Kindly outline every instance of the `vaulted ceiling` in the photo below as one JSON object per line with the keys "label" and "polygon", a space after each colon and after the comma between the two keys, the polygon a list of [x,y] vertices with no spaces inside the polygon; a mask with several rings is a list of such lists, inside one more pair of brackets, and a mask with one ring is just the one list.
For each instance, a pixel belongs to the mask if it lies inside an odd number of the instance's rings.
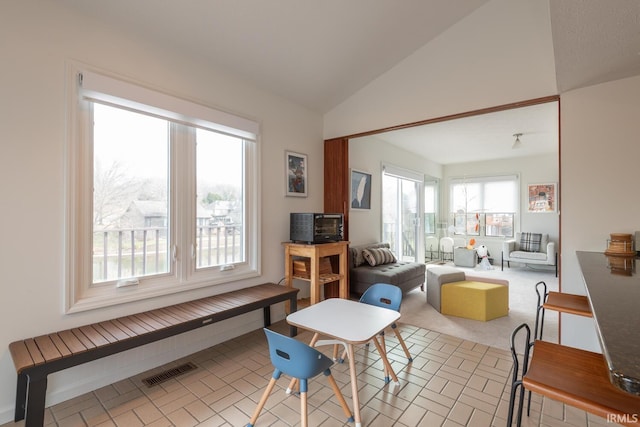
{"label": "vaulted ceiling", "polygon": [[[446,0],[207,0],[158,1],[154,0],[56,0],[57,6],[70,8],[99,20],[119,31],[125,31],[197,57],[202,61],[243,79],[252,84],[321,114],[328,112],[480,8],[497,0],[467,0],[463,2]],[[598,83],[640,74],[640,0],[548,0],[551,33],[555,76],[558,93]],[[538,132],[533,123],[525,132]]]}

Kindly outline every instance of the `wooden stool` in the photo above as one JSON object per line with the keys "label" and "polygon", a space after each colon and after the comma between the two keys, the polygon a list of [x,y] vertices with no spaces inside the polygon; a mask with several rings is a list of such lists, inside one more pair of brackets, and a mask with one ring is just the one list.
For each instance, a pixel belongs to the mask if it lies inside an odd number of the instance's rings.
{"label": "wooden stool", "polygon": [[[546,309],[587,317],[593,317],[589,302],[587,297],[583,295],[570,294],[551,291],[547,291],[547,287],[545,281],[540,281],[535,286],[538,298],[535,324],[534,329],[534,339],[542,339],[544,323],[544,315]],[[543,292],[539,291],[542,286]]]}
{"label": "wooden stool", "polygon": [[[528,326],[524,323],[513,332],[511,340],[512,357],[514,357],[514,377],[510,399],[507,426],[511,426],[516,392],[520,385],[520,390],[517,426],[521,426],[522,408],[525,389],[604,418],[608,421],[615,416],[615,422],[630,426],[640,426],[640,397],[624,391],[614,386],[610,380],[607,364],[602,354],[538,340],[531,343],[525,342],[522,378],[518,381],[516,372],[518,365],[514,343],[519,330],[526,330],[526,342],[530,334]],[[529,348],[533,348],[531,359],[528,364]]]}

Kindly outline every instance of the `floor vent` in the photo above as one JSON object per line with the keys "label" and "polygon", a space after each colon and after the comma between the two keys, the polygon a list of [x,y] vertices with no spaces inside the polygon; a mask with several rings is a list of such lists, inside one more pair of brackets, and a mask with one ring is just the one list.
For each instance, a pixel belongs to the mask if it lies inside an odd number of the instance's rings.
{"label": "floor vent", "polygon": [[147,387],[151,387],[159,384],[163,382],[176,377],[185,373],[193,370],[198,367],[194,364],[190,362],[167,370],[159,373],[150,377],[143,379],[142,381]]}

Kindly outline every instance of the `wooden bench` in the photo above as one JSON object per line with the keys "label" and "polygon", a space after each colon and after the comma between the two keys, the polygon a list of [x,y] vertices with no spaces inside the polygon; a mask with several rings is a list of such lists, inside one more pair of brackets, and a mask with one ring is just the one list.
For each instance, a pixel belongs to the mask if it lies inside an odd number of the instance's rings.
{"label": "wooden bench", "polygon": [[[44,419],[45,400],[48,374],[121,352],[262,308],[264,312],[264,326],[271,325],[270,306],[288,300],[290,312],[295,312],[297,308],[297,294],[299,289],[267,283],[260,285],[110,320],[14,342],[8,346],[18,375],[15,414],[15,422],[25,419],[25,427],[42,426]],[[290,327],[290,335],[294,337],[297,333],[296,327]]]}

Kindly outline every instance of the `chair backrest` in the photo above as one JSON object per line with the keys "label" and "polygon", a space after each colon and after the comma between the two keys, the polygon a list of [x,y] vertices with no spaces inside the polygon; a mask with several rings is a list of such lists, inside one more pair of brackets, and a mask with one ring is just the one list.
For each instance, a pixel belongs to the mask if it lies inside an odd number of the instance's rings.
{"label": "chair backrest", "polygon": [[306,344],[268,329],[264,328],[268,343],[271,361],[274,367],[280,371],[291,377],[301,379],[307,379],[315,376],[329,368],[333,365],[333,361],[322,353]]}
{"label": "chair backrest", "polygon": [[402,290],[398,287],[394,285],[383,283],[377,283],[370,286],[362,295],[359,302],[363,303],[389,309],[394,310],[399,312],[402,300]]}
{"label": "chair backrest", "polygon": [[438,238],[434,236],[430,236],[425,238],[425,247],[427,251],[437,251],[438,249]]}
{"label": "chair backrest", "polygon": [[441,251],[449,253],[449,252],[453,252],[454,242],[453,238],[449,237],[442,237],[440,240],[440,247]]}
{"label": "chair backrest", "polygon": [[[530,350],[533,345],[531,338],[531,331],[529,327],[525,322],[514,329],[511,335],[510,342],[510,347],[514,364],[512,376],[514,382],[518,380],[518,375],[522,379],[527,372],[529,364],[529,358]],[[522,351],[517,351],[518,344],[522,345]],[[522,354],[522,360],[519,362],[518,354]]]}

